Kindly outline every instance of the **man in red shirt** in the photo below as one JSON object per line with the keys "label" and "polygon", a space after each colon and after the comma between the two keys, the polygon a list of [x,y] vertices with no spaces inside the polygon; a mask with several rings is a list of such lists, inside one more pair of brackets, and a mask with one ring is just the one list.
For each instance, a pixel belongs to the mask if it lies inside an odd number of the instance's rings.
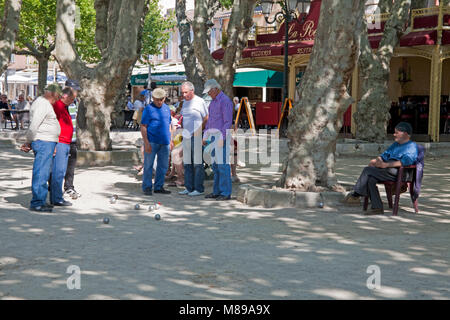
{"label": "man in red shirt", "polygon": [[64,177],[66,172],[73,132],[73,126],[71,117],[67,108],[73,102],[78,92],[70,87],[65,87],[62,92],[62,98],[53,104],[53,108],[59,122],[61,128],[61,132],[59,137],[59,141],[56,146],[53,160],[52,173],[50,187],[50,203],[55,206],[69,206],[73,205],[69,201],[65,201],[63,197],[63,191],[62,186]]}

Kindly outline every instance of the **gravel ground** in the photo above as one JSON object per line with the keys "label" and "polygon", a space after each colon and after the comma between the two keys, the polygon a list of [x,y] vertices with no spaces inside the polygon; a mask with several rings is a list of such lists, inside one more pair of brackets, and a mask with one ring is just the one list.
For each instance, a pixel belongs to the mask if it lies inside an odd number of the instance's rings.
{"label": "gravel ground", "polygon": [[[270,209],[247,206],[237,201],[219,202],[198,197],[193,199],[175,193],[181,189],[170,188],[172,195],[143,196],[131,164],[127,167],[80,168],[76,170],[75,184],[82,197],[73,201],[73,207],[55,208],[53,213],[41,214],[29,211],[31,176],[33,157],[3,144],[0,148],[1,157],[0,166],[0,299],[296,299],[450,299],[450,256],[448,248],[450,241],[450,166],[448,157],[426,159],[423,189],[419,202],[420,214],[415,215],[408,195],[401,197],[399,216],[393,217],[387,207],[385,216],[364,216],[359,208],[341,206],[309,209]],[[341,157],[336,164],[339,181],[347,185],[352,185],[370,158]],[[258,166],[248,166],[237,170],[243,184],[275,180],[277,175],[261,175]],[[68,269],[72,265],[80,268],[80,289],[69,289],[68,284],[77,284]],[[367,269],[380,271],[380,288],[368,289],[367,282],[374,283]],[[162,206],[158,211],[162,218],[158,222],[147,208],[152,200],[160,201]],[[120,196],[116,204],[108,203],[112,193]],[[210,193],[212,181],[206,181],[206,191]],[[141,210],[133,209],[136,203],[141,203]],[[105,216],[110,219],[109,225],[102,222]]]}

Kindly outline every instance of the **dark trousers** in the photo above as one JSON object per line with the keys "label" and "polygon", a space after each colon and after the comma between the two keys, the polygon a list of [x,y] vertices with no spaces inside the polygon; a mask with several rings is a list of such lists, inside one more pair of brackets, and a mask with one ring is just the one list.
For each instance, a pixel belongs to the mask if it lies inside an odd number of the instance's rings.
{"label": "dark trousers", "polygon": [[76,142],[72,142],[70,145],[70,148],[68,162],[66,172],[64,179],[65,179],[64,186],[64,191],[68,190],[69,189],[74,189],[73,180],[74,182],[74,173],[76,164],[77,156],[77,149]]}
{"label": "dark trousers", "polygon": [[361,174],[353,190],[362,196],[369,196],[371,203],[372,208],[375,209],[383,208],[383,204],[381,200],[379,192],[376,184],[381,181],[396,181],[398,170],[398,168],[388,168],[366,167]]}

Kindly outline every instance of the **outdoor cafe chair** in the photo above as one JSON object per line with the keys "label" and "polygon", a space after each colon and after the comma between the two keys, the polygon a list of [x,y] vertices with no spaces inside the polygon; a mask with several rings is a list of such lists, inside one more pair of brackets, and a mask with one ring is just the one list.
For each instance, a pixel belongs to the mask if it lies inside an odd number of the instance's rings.
{"label": "outdoor cafe chair", "polygon": [[[379,184],[384,184],[389,206],[389,208],[393,209],[393,215],[395,216],[398,214],[399,202],[402,186],[405,190],[409,190],[415,213],[419,213],[418,204],[418,199],[420,192],[423,175],[424,161],[424,148],[422,145],[418,145],[418,157],[415,165],[407,166],[402,166],[399,168],[396,181],[380,181]],[[406,173],[405,170],[411,170],[411,181],[403,181],[403,178]],[[368,196],[364,196],[363,210],[366,211],[368,207]],[[392,197],[395,196],[395,200],[393,204]]]}
{"label": "outdoor cafe chair", "polygon": [[134,124],[133,118],[134,110],[123,110],[124,114],[124,122],[122,126],[123,128],[127,128],[127,129],[131,128]]}

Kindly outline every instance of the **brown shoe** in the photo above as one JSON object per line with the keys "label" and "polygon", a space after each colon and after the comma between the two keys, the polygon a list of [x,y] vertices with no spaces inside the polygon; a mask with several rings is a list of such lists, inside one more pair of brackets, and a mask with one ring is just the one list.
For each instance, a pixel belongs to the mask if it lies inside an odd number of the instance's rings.
{"label": "brown shoe", "polygon": [[[402,184],[401,186],[400,193],[405,193],[408,189],[407,185],[406,184]],[[396,190],[396,186],[394,185],[392,185],[391,190],[393,191],[391,191],[394,196]]]}
{"label": "brown shoe", "polygon": [[353,196],[352,193],[350,193],[345,196],[346,197],[342,200],[342,204],[343,203],[350,206],[359,206],[360,204],[360,197]]}
{"label": "brown shoe", "polygon": [[406,184],[402,184],[401,188],[400,193],[405,193],[408,189]]}
{"label": "brown shoe", "polygon": [[380,215],[384,214],[384,212],[383,208],[372,208],[365,211],[364,210],[364,215]]}

